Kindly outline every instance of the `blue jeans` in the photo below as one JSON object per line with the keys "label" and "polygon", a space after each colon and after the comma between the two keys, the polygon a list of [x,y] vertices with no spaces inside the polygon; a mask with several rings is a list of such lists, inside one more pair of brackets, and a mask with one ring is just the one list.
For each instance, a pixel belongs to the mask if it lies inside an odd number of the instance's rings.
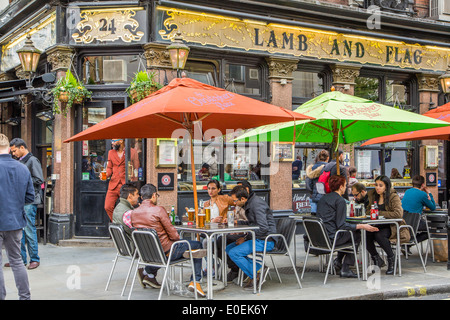
{"label": "blue jeans", "polygon": [[[183,257],[183,253],[189,249],[187,243],[181,243],[174,246],[171,257],[171,261],[177,260]],[[196,281],[200,281],[202,277],[202,258],[193,258],[194,264],[195,277]],[[202,245],[200,241],[187,240],[190,245],[192,250],[202,249]],[[146,266],[145,270],[147,273],[156,275],[159,268],[157,267]],[[190,280],[194,280],[192,274]]]}
{"label": "blue jeans", "polygon": [[[226,251],[231,260],[249,277],[253,280],[253,259],[246,256],[253,253],[252,244],[252,240],[248,240],[238,246],[235,242],[231,244],[226,247]],[[262,252],[264,249],[264,240],[256,239],[255,248],[257,252]],[[274,241],[268,241],[266,251],[268,252],[274,249]],[[261,268],[261,264],[256,263],[256,272]]]}
{"label": "blue jeans", "polygon": [[317,213],[317,203],[312,201],[310,201],[311,213]]}
{"label": "blue jeans", "polygon": [[30,262],[40,262],[40,258],[38,254],[38,245],[37,232],[35,224],[36,215],[37,211],[37,205],[33,204],[25,204],[24,208],[26,216],[27,224],[23,230],[23,234],[21,244],[21,254],[24,264],[27,264],[27,250],[28,248],[28,253],[30,257]]}

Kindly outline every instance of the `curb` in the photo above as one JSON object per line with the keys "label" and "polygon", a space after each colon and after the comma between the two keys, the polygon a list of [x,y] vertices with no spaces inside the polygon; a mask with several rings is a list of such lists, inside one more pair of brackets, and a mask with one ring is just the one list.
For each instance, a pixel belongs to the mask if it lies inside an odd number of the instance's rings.
{"label": "curb", "polygon": [[351,297],[335,299],[338,300],[386,300],[403,298],[414,297],[446,293],[450,293],[450,284],[443,285],[440,284],[436,285],[411,287],[381,292],[372,293]]}

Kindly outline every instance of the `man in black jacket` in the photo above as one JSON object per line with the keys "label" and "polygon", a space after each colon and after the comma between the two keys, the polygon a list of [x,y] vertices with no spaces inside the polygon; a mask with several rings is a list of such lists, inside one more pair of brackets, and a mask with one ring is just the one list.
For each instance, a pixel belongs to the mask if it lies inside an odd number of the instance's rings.
{"label": "man in black jacket", "polygon": [[[249,225],[259,227],[255,232],[255,245],[256,251],[263,251],[265,239],[268,235],[276,233],[276,224],[271,209],[263,199],[255,195],[250,196],[244,186],[236,186],[231,190],[230,194],[236,205],[240,206],[244,208]],[[252,245],[252,240],[247,239],[250,235],[247,236],[240,238],[234,243],[227,246],[226,251],[228,255],[239,268],[251,279],[244,288],[253,290],[253,259],[246,257],[253,252]],[[257,274],[258,286],[260,281],[264,282],[269,268],[265,267],[263,275]],[[275,243],[271,239],[267,243],[266,251],[273,250]],[[257,264],[257,271],[261,268],[261,264]]]}
{"label": "man in black jacket", "polygon": [[24,207],[27,220],[27,224],[23,231],[21,250],[22,257],[24,264],[27,264],[27,249],[30,256],[30,262],[28,269],[34,269],[38,267],[40,263],[40,258],[38,254],[38,242],[35,222],[37,210],[37,205],[42,203],[43,199],[41,186],[44,182],[42,167],[40,161],[30,153],[24,140],[16,138],[10,141],[10,147],[12,155],[16,157],[23,164],[29,169],[32,178],[35,195],[34,201],[30,203],[26,203]]}

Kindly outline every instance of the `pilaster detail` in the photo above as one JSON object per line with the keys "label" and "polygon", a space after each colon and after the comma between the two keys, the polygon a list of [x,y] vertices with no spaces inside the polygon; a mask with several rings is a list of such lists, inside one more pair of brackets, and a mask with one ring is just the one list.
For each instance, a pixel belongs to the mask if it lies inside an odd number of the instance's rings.
{"label": "pilaster detail", "polygon": [[75,52],[74,48],[67,46],[57,45],[50,48],[46,51],[47,55],[47,61],[51,64],[52,68],[52,72],[57,71],[66,71],[70,66],[72,59],[73,55]]}
{"label": "pilaster detail", "polygon": [[292,74],[297,68],[299,60],[297,59],[291,59],[276,57],[267,57],[266,59],[269,69],[269,79],[281,79],[292,80],[293,78]]}
{"label": "pilaster detail", "polygon": [[344,85],[354,85],[355,83],[355,79],[359,76],[360,72],[360,66],[346,65],[341,65],[335,64],[337,65],[332,65],[331,67],[333,74],[333,84]]}
{"label": "pilaster detail", "polygon": [[147,68],[149,69],[172,68],[169,52],[166,49],[167,45],[163,44],[153,43],[148,43],[143,45],[144,55],[147,61]]}
{"label": "pilaster detail", "polygon": [[439,80],[438,75],[430,74],[417,74],[418,82],[419,92],[423,91],[434,92],[439,92]]}

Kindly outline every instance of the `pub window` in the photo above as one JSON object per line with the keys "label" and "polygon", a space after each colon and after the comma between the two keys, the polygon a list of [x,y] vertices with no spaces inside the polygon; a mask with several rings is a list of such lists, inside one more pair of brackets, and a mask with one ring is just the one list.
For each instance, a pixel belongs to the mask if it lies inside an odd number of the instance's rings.
{"label": "pub window", "polygon": [[[237,144],[231,143],[225,143],[222,138],[207,142],[194,141],[194,159],[197,190],[206,190],[207,182],[213,179],[219,180],[224,187],[223,189],[230,189],[236,185],[239,180],[249,180],[255,189],[266,189],[268,185],[268,180],[269,174],[267,170],[270,158],[267,154],[267,144],[263,144],[241,143]],[[177,163],[178,171],[178,185],[180,191],[185,191],[192,190],[192,178],[190,160],[190,153],[189,142],[180,138],[177,143],[178,147],[178,159]]]}
{"label": "pub window", "polygon": [[[314,165],[318,161],[317,157],[320,151],[324,149],[330,153],[329,146],[325,145],[321,145],[310,143],[296,143],[295,147],[294,160],[292,164],[292,178],[293,188],[306,188],[305,182],[306,176],[306,168],[310,165]],[[296,166],[297,170],[294,170]]]}
{"label": "pub window", "polygon": [[355,79],[355,87],[354,92],[355,96],[362,98],[363,98],[374,101],[380,101],[380,97],[379,90],[380,80],[379,78],[363,77],[359,77]]}
{"label": "pub window", "polygon": [[[139,70],[144,70],[145,64],[138,55],[118,55],[116,56],[86,56],[83,58],[82,75],[82,79],[83,83],[88,85],[107,84],[129,84]],[[139,65],[141,65],[139,69]]]}
{"label": "pub window", "polygon": [[225,66],[225,77],[224,81],[226,90],[240,94],[246,95],[257,96],[262,96],[262,83],[261,79],[262,73],[261,68],[257,66],[249,66],[234,64],[227,63]]}
{"label": "pub window", "polygon": [[305,98],[310,99],[323,93],[324,91],[323,77],[321,73],[315,72],[295,71],[293,72],[292,89],[292,93],[293,99],[298,98]]}
{"label": "pub window", "polygon": [[217,86],[217,68],[215,63],[211,62],[191,61],[187,61],[184,71],[187,77],[212,86]]}

